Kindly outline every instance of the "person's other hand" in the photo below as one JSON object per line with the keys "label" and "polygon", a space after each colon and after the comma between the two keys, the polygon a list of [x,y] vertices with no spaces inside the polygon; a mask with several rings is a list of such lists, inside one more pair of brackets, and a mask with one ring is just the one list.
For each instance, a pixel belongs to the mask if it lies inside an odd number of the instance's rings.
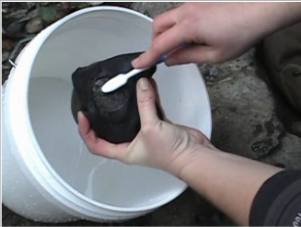
{"label": "person's other hand", "polygon": [[168,65],[203,62],[213,63],[220,62],[232,59],[242,54],[255,44],[270,28],[269,20],[261,21],[265,14],[270,14],[269,10],[265,10],[265,6],[261,3],[186,3],[181,6],[165,13],[154,19],[153,26],[153,32],[152,43],[149,49],[132,63],[135,68],[143,68],[152,65],[160,56],[185,43],[194,43],[193,45],[176,51],[167,58],[166,63]]}
{"label": "person's other hand", "polygon": [[193,159],[196,152],[200,152],[200,150],[210,150],[214,149],[207,138],[201,133],[194,129],[182,126],[178,126],[159,119],[156,112],[154,91],[150,82],[144,78],[137,83],[137,98],[141,124],[141,129],[134,140],[130,143],[117,144],[113,144],[97,137],[91,128],[87,119],[80,111],[78,115],[79,129],[80,134],[84,141],[87,147],[93,154],[98,155],[112,159],[116,159],[128,164],[134,164],[143,165],[164,170],[178,176],[183,167]]}

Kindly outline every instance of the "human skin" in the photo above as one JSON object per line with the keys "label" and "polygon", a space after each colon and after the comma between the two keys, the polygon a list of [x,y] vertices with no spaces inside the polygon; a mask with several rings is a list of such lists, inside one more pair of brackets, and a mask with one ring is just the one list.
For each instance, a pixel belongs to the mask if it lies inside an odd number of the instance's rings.
{"label": "human skin", "polygon": [[[137,82],[137,100],[142,129],[131,143],[113,144],[96,137],[87,120],[82,113],[78,113],[79,131],[87,147],[93,154],[119,160],[128,164],[143,165],[164,170],[183,180],[191,187],[240,225],[249,225],[250,210],[255,196],[262,184],[272,176],[283,169],[258,162],[218,150],[210,142],[200,131],[161,120],[157,117],[155,109],[155,94],[151,85],[145,77]],[[187,3],[182,6],[166,13],[155,19],[153,30],[153,41],[151,47],[133,63],[134,67],[141,68],[150,66],[164,53],[183,43],[195,43],[190,47],[184,48],[172,54],[166,61],[167,65],[181,64],[195,62],[220,62],[232,59],[242,54],[266,36],[301,19],[301,3]]]}
{"label": "human skin", "polygon": [[272,33],[301,19],[301,3],[272,2],[258,3],[249,2],[239,3],[202,3],[186,3],[179,7],[165,13],[154,19],[153,26],[153,32],[152,43],[148,50],[132,63],[135,68],[143,68],[152,65],[161,55],[166,53],[184,43],[193,43],[193,45],[179,50],[170,55],[166,62],[167,65],[174,65],[194,62],[195,63],[204,62],[208,63],[223,62],[239,56],[244,53],[263,38]]}
{"label": "human skin", "polygon": [[144,78],[138,81],[137,90],[138,107],[141,123],[141,129],[137,136],[131,143],[113,144],[97,137],[94,132],[90,127],[89,122],[80,111],[78,115],[79,127],[79,131],[87,147],[93,154],[98,155],[112,159],[116,159],[128,164],[142,165],[160,169],[166,171],[183,180],[192,188],[203,196],[240,225],[248,225],[248,219],[252,202],[257,192],[263,183],[274,174],[282,170],[282,169],[221,151],[215,148],[205,136],[200,132],[194,129],[183,126],[178,126],[168,122],[160,120],[156,114],[155,99],[155,93],[148,79]]}

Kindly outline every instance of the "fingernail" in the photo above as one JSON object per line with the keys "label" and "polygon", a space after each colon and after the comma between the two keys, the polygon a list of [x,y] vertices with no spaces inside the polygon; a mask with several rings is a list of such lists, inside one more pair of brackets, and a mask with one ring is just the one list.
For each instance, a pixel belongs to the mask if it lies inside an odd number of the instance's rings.
{"label": "fingernail", "polygon": [[147,79],[146,78],[142,78],[141,80],[140,78],[139,85],[140,89],[143,91],[145,91],[149,89],[149,83]]}
{"label": "fingernail", "polygon": [[78,120],[83,117],[83,114],[80,110],[77,114],[77,116]]}
{"label": "fingernail", "polygon": [[138,65],[139,63],[139,58],[136,58],[136,59],[132,61],[132,65],[135,69]]}
{"label": "fingernail", "polygon": [[168,58],[167,60],[166,58],[165,64],[168,66],[173,65],[177,63],[176,60],[177,59],[172,58]]}

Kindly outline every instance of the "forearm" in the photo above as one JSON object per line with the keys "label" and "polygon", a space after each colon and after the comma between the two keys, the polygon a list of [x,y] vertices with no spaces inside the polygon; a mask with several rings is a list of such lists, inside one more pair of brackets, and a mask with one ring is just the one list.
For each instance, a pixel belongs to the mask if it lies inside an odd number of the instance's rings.
{"label": "forearm", "polygon": [[250,209],[254,198],[259,189],[264,182],[273,175],[281,170],[281,169],[241,157],[219,151],[201,148],[196,154],[192,161],[182,169],[180,176],[181,179],[186,182],[191,187],[207,199],[236,222],[241,225],[248,225]]}
{"label": "forearm", "polygon": [[244,22],[253,26],[250,26],[250,32],[258,31],[260,38],[262,38],[272,33],[285,27],[295,23],[301,20],[301,3],[287,2],[267,2],[263,3],[245,3],[244,11],[244,15],[250,15],[245,17],[248,21]]}
{"label": "forearm", "polygon": [[[212,149],[208,149],[205,152],[202,146],[189,164],[184,167],[181,172],[180,177],[184,181],[190,186],[211,202],[240,225],[248,225],[250,209],[255,196],[259,189],[265,181],[273,175],[282,170],[273,166],[266,165],[262,163]],[[258,34],[257,38],[258,40],[284,27],[301,20],[301,3],[287,3],[245,3],[241,12],[241,17],[246,19],[243,23],[248,27],[250,34],[241,34],[247,36],[256,33]]]}

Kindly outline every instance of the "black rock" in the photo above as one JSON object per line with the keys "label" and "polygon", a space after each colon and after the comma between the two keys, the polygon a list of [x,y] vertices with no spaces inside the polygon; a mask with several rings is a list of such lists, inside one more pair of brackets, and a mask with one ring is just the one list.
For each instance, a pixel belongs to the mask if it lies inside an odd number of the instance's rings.
{"label": "black rock", "polygon": [[[136,84],[139,79],[143,77],[151,79],[156,70],[156,66],[151,68],[130,79],[127,84],[113,92],[104,94],[101,90],[103,84],[110,79],[121,73],[126,73],[133,69],[131,62],[142,53],[132,53],[117,56],[106,60],[97,62],[85,67],[77,69],[72,76],[72,80],[74,88],[72,98],[72,113],[77,123],[77,113],[80,109],[88,119],[92,128],[100,139],[102,138],[112,143],[120,143],[132,141],[140,130],[140,120],[137,103],[136,92]],[[163,120],[163,113],[157,104],[158,117]]]}

